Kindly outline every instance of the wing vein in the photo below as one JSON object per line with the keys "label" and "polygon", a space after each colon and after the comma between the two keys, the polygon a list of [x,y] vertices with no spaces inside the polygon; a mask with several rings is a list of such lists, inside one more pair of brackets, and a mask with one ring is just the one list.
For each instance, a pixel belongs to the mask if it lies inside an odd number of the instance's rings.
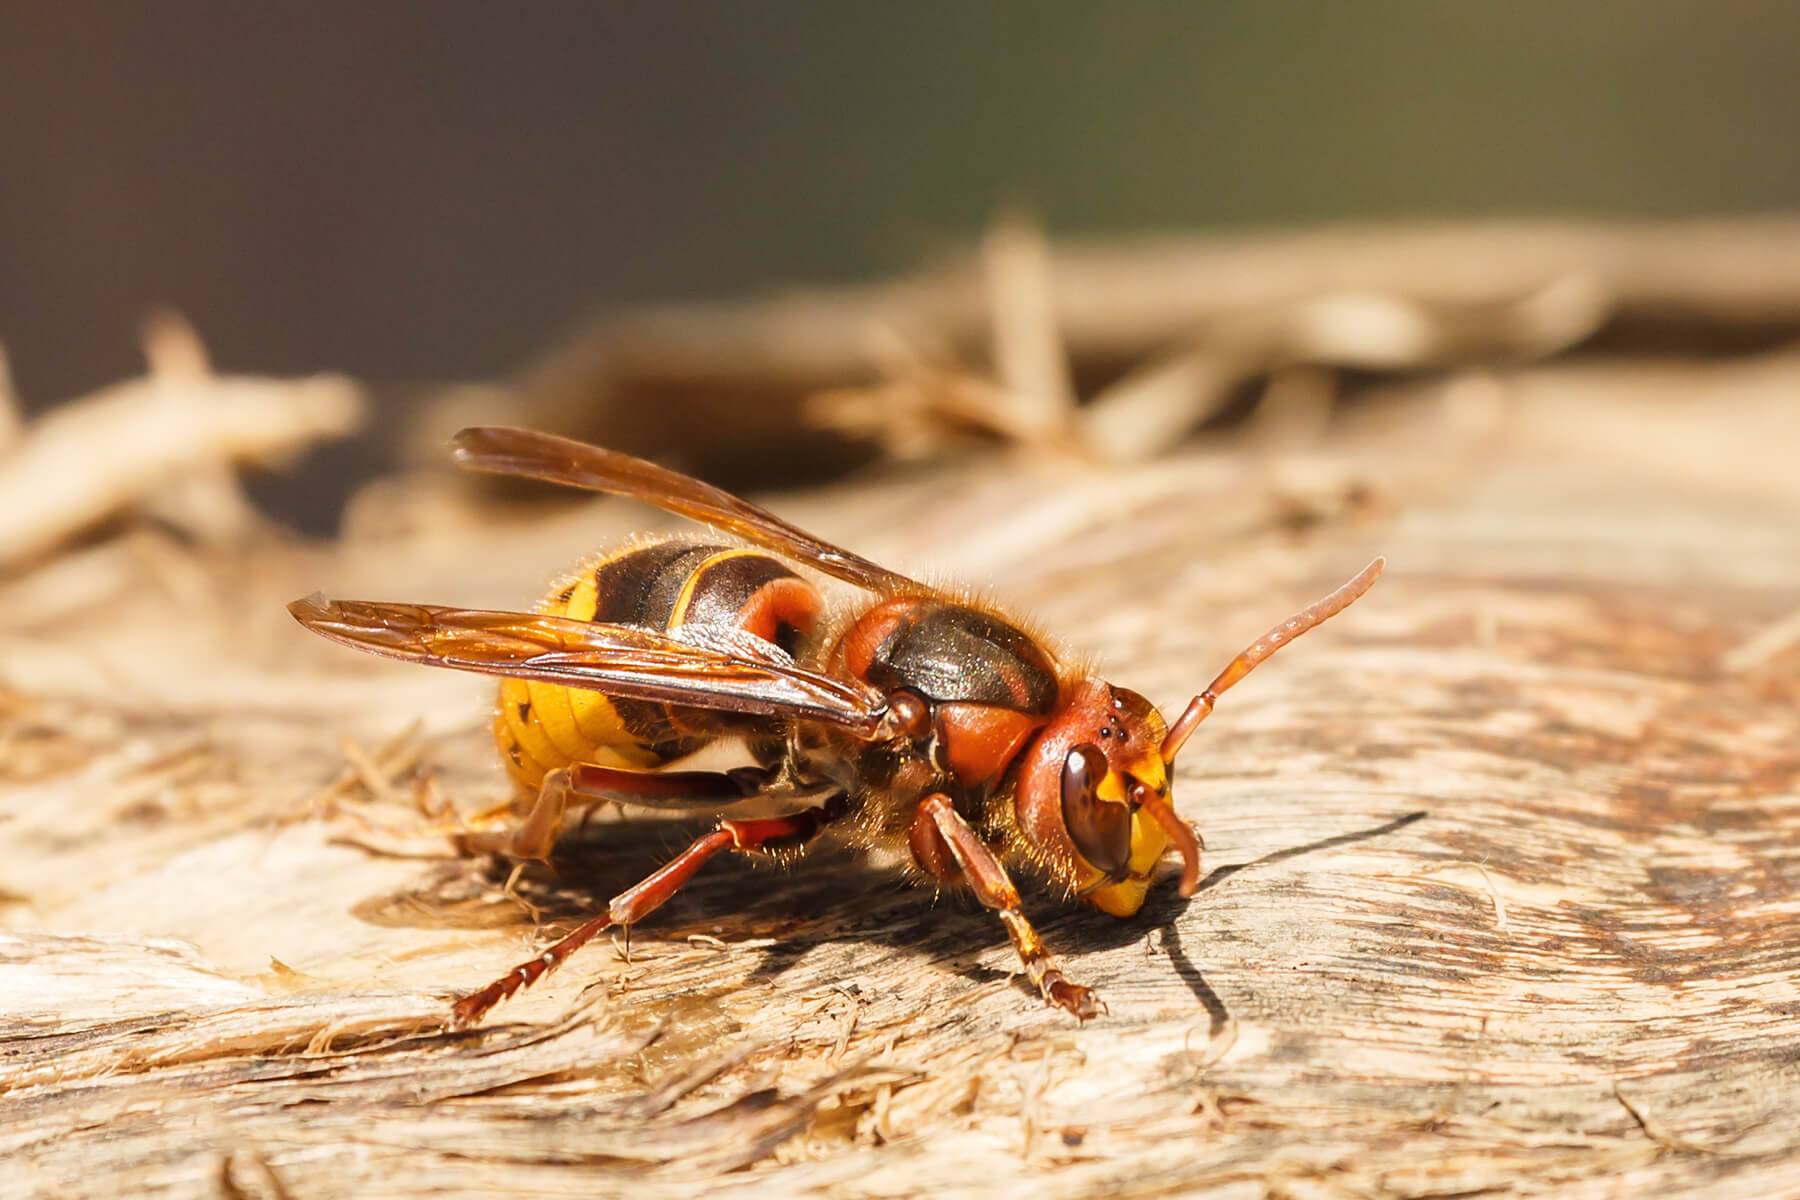
{"label": "wing vein", "polygon": [[746,541],[789,556],[834,577],[875,592],[926,591],[923,584],[819,538],[761,508],[709,484],[630,455],[531,430],[498,426],[465,428],[453,438],[455,461],[468,468],[488,473],[524,477],[633,498],[736,535]]}
{"label": "wing vein", "polygon": [[611,696],[663,702],[716,711],[826,722],[872,737],[881,724],[881,698],[865,688],[799,667],[773,646],[767,659],[719,650],[636,626],[587,622],[556,616],[399,603],[329,600],[317,595],[293,603],[289,609],[302,625],[325,638],[372,654],[435,666],[601,691]]}

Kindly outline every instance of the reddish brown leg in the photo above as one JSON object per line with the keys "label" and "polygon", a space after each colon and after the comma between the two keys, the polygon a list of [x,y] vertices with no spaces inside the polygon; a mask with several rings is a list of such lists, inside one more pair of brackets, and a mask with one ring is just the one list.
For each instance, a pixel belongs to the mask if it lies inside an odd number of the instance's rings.
{"label": "reddish brown leg", "polygon": [[464,831],[454,839],[461,853],[498,853],[517,859],[545,861],[554,847],[568,807],[615,802],[651,807],[695,807],[711,809],[758,794],[773,777],[773,771],[750,767],[724,772],[683,771],[665,772],[623,770],[581,763],[551,771],[545,776],[533,807],[523,821],[511,829]]}
{"label": "reddish brown leg", "polygon": [[452,1011],[451,1027],[464,1028],[476,1023],[491,1008],[557,967],[600,932],[615,925],[628,929],[672,897],[711,857],[724,850],[754,851],[801,846],[845,809],[839,796],[820,807],[784,817],[742,820],[722,819],[716,829],[695,839],[686,849],[638,884],[611,899],[606,912],[587,921],[539,955],[457,1002]]}
{"label": "reddish brown leg", "polygon": [[[1106,1006],[1091,989],[1067,980],[1022,912],[1019,894],[1000,862],[954,809],[950,798],[940,793],[927,796],[920,806],[918,821],[927,821],[981,903],[998,913],[1031,980],[1046,1002],[1084,1020],[1100,1015]],[[921,858],[922,865],[942,875],[941,855],[927,854]],[[915,835],[915,847],[923,840]]]}
{"label": "reddish brown leg", "polygon": [[748,766],[720,772],[702,771],[637,771],[580,763],[567,768],[573,793],[591,802],[616,802],[654,808],[714,808],[759,794],[769,786],[778,772],[772,769]]}

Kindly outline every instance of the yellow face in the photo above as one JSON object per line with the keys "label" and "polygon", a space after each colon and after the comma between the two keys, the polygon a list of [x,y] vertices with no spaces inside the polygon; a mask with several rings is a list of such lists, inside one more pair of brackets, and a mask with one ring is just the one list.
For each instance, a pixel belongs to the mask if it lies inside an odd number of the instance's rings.
{"label": "yellow face", "polygon": [[1143,906],[1156,864],[1172,846],[1183,855],[1182,895],[1191,895],[1198,882],[1199,846],[1193,830],[1175,814],[1169,799],[1169,771],[1161,752],[1169,729],[1159,712],[1142,695],[1089,678],[1073,689],[1065,709],[1024,752],[1014,800],[1019,829],[1040,865],[1101,911],[1119,917],[1133,916]]}
{"label": "yellow face", "polygon": [[[1139,810],[1131,814],[1130,852],[1125,879],[1108,883],[1106,873],[1090,866],[1091,878],[1084,892],[1089,902],[1102,911],[1120,918],[1134,916],[1145,902],[1151,873],[1169,846],[1169,838],[1160,824],[1147,812]],[[1109,771],[1096,790],[1096,800],[1128,806],[1133,785],[1141,785],[1153,794],[1166,796],[1168,791],[1166,769],[1160,757],[1153,750],[1149,753],[1133,757],[1125,770],[1115,769]]]}

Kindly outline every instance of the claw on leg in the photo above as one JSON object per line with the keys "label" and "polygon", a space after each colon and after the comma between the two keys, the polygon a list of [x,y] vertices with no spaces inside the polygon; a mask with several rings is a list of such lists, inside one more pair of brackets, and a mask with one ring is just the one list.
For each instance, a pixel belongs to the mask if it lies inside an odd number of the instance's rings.
{"label": "claw on leg", "polygon": [[1018,909],[1000,909],[999,915],[1007,930],[1014,947],[1032,982],[1048,1005],[1062,1009],[1083,1022],[1107,1012],[1105,1004],[1092,989],[1069,980],[1063,973],[1035,930]]}
{"label": "claw on leg", "polygon": [[1109,1012],[1103,1000],[1090,988],[1069,981],[1057,974],[1053,979],[1047,980],[1043,993],[1047,1002],[1068,1012],[1083,1022]]}
{"label": "claw on leg", "polygon": [[546,910],[527,899],[518,889],[518,883],[529,864],[529,860],[520,860],[514,864],[501,890],[502,896],[521,907],[527,914],[534,925],[541,924]]}

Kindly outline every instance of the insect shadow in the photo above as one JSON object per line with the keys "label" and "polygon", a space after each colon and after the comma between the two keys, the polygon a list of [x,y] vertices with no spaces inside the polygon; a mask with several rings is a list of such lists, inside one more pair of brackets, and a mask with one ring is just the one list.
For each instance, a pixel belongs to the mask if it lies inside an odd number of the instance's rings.
{"label": "insect shadow", "polygon": [[[874,868],[849,850],[825,845],[790,867],[735,855],[717,858],[637,931],[638,943],[673,943],[698,934],[732,943],[755,942],[758,959],[745,978],[750,985],[771,983],[801,966],[816,950],[833,943],[852,942],[927,960],[973,984],[1012,979],[1024,994],[1037,995],[1023,975],[982,965],[974,960],[1007,942],[991,915],[967,895],[920,890],[902,870]],[[694,822],[652,816],[593,825],[565,836],[551,865],[529,867],[514,884],[520,904],[496,902],[511,865],[495,859],[441,863],[415,888],[368,898],[354,907],[357,917],[381,925],[466,929],[527,926],[532,920],[524,905],[537,909],[540,922],[559,929],[584,919],[669,857],[702,827]],[[1208,1015],[1215,1035],[1228,1018],[1224,1003],[1184,948],[1178,922],[1193,899],[1178,896],[1170,879],[1160,879],[1137,916],[1123,921],[1095,911],[1062,907],[1048,894],[1027,895],[1027,905],[1043,916],[1039,927],[1074,977],[1082,977],[1081,956],[1136,944],[1155,933],[1171,968]],[[1215,867],[1201,882],[1202,894],[1244,871],[1394,833],[1428,815],[1416,810],[1374,826],[1280,849],[1252,860]]]}
{"label": "insect shadow", "polygon": [[1423,819],[1429,815],[1424,809],[1401,815],[1374,827],[1335,835],[1309,843],[1275,851],[1249,862],[1222,865],[1205,875],[1196,892],[1210,890],[1241,871],[1290,859],[1304,854],[1331,849],[1389,834]]}

